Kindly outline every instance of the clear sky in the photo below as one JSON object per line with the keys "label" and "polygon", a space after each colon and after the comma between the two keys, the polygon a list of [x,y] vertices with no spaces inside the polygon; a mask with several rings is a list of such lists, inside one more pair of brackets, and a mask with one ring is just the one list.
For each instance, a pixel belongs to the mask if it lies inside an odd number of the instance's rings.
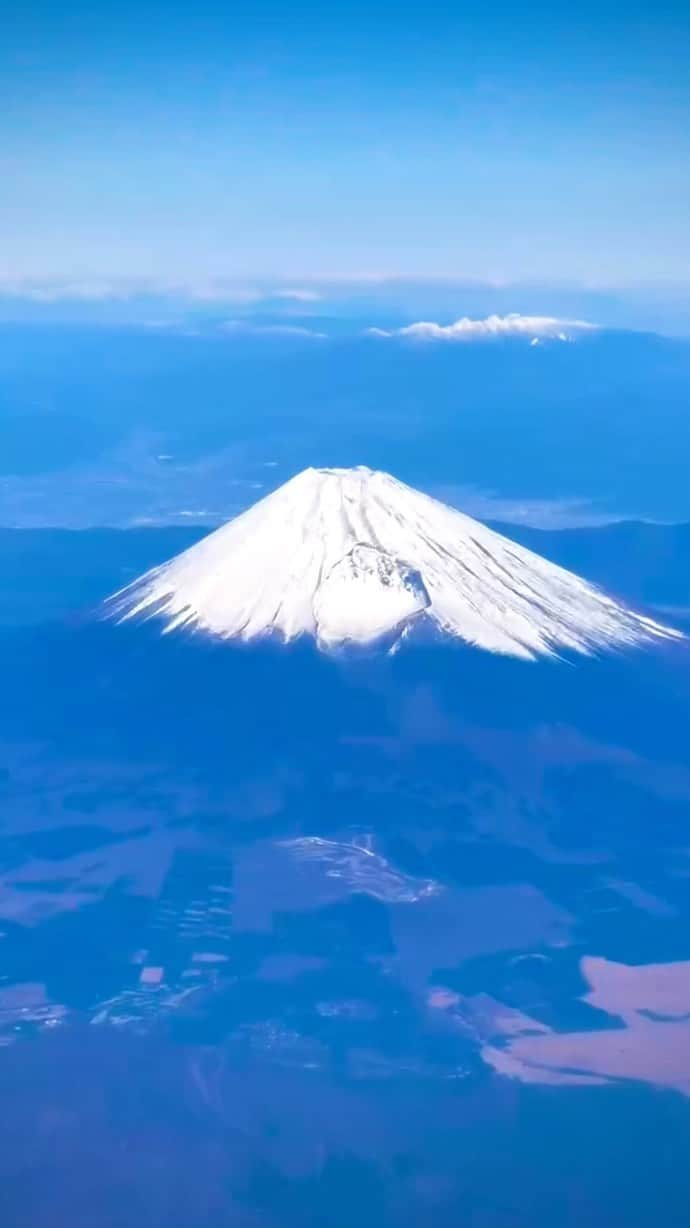
{"label": "clear sky", "polygon": [[5,0],[0,48],[0,278],[142,277],[173,281],[214,276],[294,278],[370,274],[513,280],[535,278],[603,285],[690,280],[690,20],[680,3],[487,3],[268,2],[190,0],[183,2]]}

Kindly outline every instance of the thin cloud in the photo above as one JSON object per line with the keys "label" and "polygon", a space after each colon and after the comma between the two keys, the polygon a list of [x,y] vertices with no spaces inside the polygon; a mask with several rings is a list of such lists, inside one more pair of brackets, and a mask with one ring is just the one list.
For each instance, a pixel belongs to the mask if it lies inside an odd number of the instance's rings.
{"label": "thin cloud", "polygon": [[613,513],[588,500],[575,497],[564,497],[556,499],[541,499],[533,497],[509,498],[494,491],[468,486],[441,484],[433,487],[429,492],[442,501],[479,520],[494,521],[545,529],[560,529],[578,527],[597,527],[618,522],[623,519],[639,518],[633,511],[627,516]]}
{"label": "thin cloud", "polygon": [[326,333],[302,326],[286,324],[256,324],[249,320],[239,319],[224,322],[220,327],[223,332],[230,333],[239,333],[245,335],[257,335],[278,336],[313,339],[327,339]]}
{"label": "thin cloud", "polygon": [[273,297],[282,300],[306,304],[322,301],[322,295],[317,290],[302,288],[288,288],[275,291]]}
{"label": "thin cloud", "polygon": [[240,306],[278,300],[285,303],[308,304],[322,301],[323,295],[317,288],[294,286],[273,286],[214,278],[190,281],[173,279],[119,278],[28,278],[0,276],[0,297],[18,298],[39,303],[55,303],[63,301],[98,301],[132,299],[144,297],[180,298],[202,303],[226,302]]}
{"label": "thin cloud", "polygon": [[210,282],[188,286],[182,284],[176,288],[176,292],[182,297],[189,297],[192,301],[214,303],[226,303],[241,306],[250,306],[262,302],[265,297],[263,291],[251,286],[230,285]]}
{"label": "thin cloud", "polygon": [[511,313],[504,316],[494,314],[482,319],[463,317],[448,325],[444,325],[434,322],[422,321],[394,330],[375,328],[368,330],[369,334],[380,337],[400,337],[424,340],[467,341],[505,337],[523,337],[532,341],[551,338],[566,341],[579,333],[593,331],[597,325],[581,320],[565,319],[547,316],[533,316]]}
{"label": "thin cloud", "polygon": [[69,300],[96,303],[111,300],[124,300],[130,298],[135,292],[132,287],[124,283],[98,280],[82,280],[51,282],[5,279],[0,281],[0,296],[12,299],[21,299],[40,304],[49,304]]}

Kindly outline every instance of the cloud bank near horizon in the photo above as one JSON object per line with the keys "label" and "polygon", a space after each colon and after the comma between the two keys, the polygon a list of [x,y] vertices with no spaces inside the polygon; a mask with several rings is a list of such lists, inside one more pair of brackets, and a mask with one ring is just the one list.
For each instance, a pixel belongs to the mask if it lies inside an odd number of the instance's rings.
{"label": "cloud bank near horizon", "polygon": [[523,315],[519,313],[510,313],[503,316],[493,314],[483,319],[461,318],[447,325],[429,321],[421,321],[393,330],[374,328],[368,330],[368,335],[386,338],[399,337],[423,340],[466,341],[504,337],[525,337],[534,341],[545,339],[555,339],[566,341],[578,333],[595,331],[598,326],[587,321],[546,316]]}
{"label": "cloud bank near horizon", "polygon": [[0,276],[0,298],[15,299],[46,305],[63,302],[95,303],[113,301],[118,302],[149,298],[185,299],[195,303],[226,303],[241,306],[249,306],[274,301],[286,304],[308,305],[320,302],[323,297],[322,289],[310,286],[301,287],[281,284],[248,285],[238,281],[224,280],[179,281],[154,279],[74,278],[39,279],[8,278]]}
{"label": "cloud bank near horizon", "polygon": [[91,275],[58,278],[23,278],[0,272],[0,321],[54,320],[85,322],[115,321],[139,325],[165,321],[189,328],[219,324],[224,315],[248,318],[264,314],[307,324],[317,315],[322,329],[329,319],[352,323],[352,330],[360,333],[375,325],[381,336],[453,341],[522,335],[527,340],[558,337],[561,332],[573,339],[597,328],[653,333],[678,338],[690,337],[690,286],[619,288],[561,284],[480,282],[459,278],[432,279],[351,274],[347,277],[260,278],[255,281],[230,277],[110,278]]}

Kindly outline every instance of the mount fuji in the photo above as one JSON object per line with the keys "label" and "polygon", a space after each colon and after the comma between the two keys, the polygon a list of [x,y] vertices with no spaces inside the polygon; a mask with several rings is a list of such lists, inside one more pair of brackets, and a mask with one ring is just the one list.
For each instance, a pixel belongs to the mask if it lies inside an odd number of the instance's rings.
{"label": "mount fuji", "polygon": [[168,632],[183,627],[225,639],[249,640],[274,635],[286,642],[308,634],[323,649],[385,641],[394,647],[414,629],[424,626],[489,651],[530,659],[571,651],[585,654],[660,639],[681,638],[679,633],[625,607],[588,582],[518,545],[475,520],[381,472],[359,467],[350,469],[307,468],[257,504],[170,561],[150,571],[108,600],[105,613],[119,621],[159,616]]}

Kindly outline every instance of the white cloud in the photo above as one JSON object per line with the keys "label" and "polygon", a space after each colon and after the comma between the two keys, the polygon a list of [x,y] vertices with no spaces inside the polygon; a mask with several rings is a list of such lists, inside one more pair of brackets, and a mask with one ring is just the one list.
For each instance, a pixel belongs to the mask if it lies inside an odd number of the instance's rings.
{"label": "white cloud", "polygon": [[448,325],[442,325],[434,322],[420,321],[396,330],[370,329],[368,334],[383,337],[407,337],[422,340],[468,341],[501,337],[525,337],[529,339],[554,338],[565,341],[579,333],[593,330],[596,326],[585,321],[543,316],[530,316],[513,313],[504,316],[494,315],[481,319],[462,318]]}

